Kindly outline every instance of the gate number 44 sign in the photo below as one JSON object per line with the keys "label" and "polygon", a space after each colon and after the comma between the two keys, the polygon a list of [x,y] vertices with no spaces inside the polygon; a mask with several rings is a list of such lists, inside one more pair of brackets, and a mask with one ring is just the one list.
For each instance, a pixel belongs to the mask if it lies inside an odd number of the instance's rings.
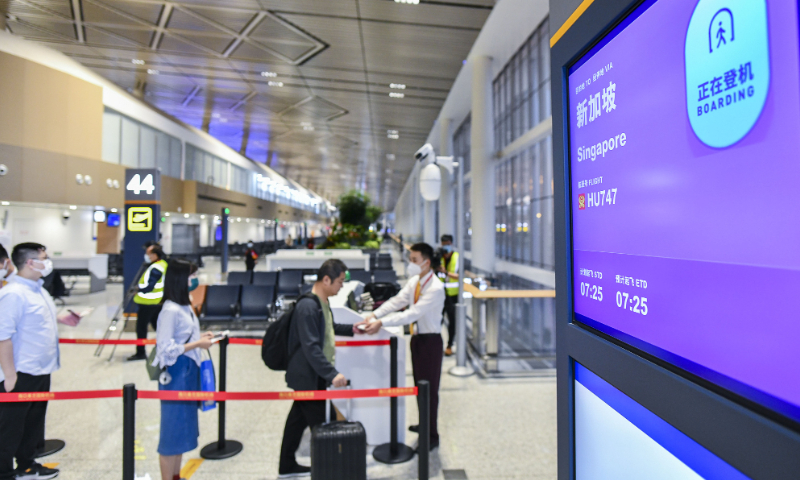
{"label": "gate number 44 sign", "polygon": [[153,179],[153,175],[149,174],[145,176],[143,182],[141,179],[139,174],[135,174],[131,179],[129,183],[127,184],[126,189],[132,192],[138,196],[143,189],[148,195],[151,195],[155,189]]}

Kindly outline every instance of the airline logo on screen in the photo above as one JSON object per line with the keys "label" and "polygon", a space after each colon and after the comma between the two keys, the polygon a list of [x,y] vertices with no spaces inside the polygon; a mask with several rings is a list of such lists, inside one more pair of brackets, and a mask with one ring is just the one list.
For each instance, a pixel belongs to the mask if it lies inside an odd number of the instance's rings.
{"label": "airline logo on screen", "polygon": [[687,31],[685,45],[685,60],[687,107],[691,126],[698,139],[708,146],[719,148],[731,146],[743,138],[752,128],[760,116],[764,106],[770,84],[769,50],[766,0],[700,0],[694,11]]}

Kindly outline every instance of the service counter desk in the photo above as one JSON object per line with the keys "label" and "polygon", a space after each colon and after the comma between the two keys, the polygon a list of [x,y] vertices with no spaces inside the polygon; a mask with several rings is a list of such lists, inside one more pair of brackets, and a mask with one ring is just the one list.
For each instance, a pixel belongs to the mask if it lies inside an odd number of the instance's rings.
{"label": "service counter desk", "polygon": [[[390,388],[390,346],[336,347],[336,368],[350,380],[353,389],[365,389]],[[366,431],[368,445],[378,445],[390,442],[390,398],[363,398],[352,400],[352,409],[349,420],[362,422]],[[398,387],[406,387],[405,364],[406,346],[402,327],[397,328],[384,328],[375,335],[358,335],[354,337],[336,337],[337,341],[353,342],[371,340],[388,340],[394,336],[398,337],[398,354],[397,369]],[[355,324],[364,318],[358,313],[346,307],[347,297],[361,282],[347,282],[338,295],[329,299],[335,322],[341,324]],[[398,397],[398,442],[405,443],[405,425],[406,399],[411,397]],[[346,412],[347,400],[333,400],[334,404],[341,413]]]}
{"label": "service counter desk", "polygon": [[108,254],[95,254],[93,255],[73,255],[51,256],[54,270],[58,271],[62,277],[69,276],[90,276],[89,288],[89,292],[93,293],[105,290],[108,273]]}
{"label": "service counter desk", "polygon": [[337,259],[341,260],[351,269],[360,269],[369,270],[369,255],[357,249],[349,250],[325,249],[304,250],[298,249],[283,249],[266,256],[266,267],[267,271],[276,271],[282,269],[318,269],[326,260],[333,259]]}

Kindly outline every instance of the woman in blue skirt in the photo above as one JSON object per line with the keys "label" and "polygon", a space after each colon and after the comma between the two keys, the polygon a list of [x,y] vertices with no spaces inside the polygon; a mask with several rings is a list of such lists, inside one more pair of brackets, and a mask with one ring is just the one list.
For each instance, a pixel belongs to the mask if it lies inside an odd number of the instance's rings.
{"label": "woman in blue skirt", "polygon": [[[213,333],[207,332],[201,335],[199,321],[192,310],[189,295],[191,281],[197,270],[194,264],[180,260],[174,260],[169,263],[165,277],[163,306],[157,322],[157,334],[156,357],[153,364],[165,369],[159,380],[159,390],[186,391],[197,391],[201,390],[200,379],[200,367],[202,360],[200,349],[208,349],[212,344]],[[180,471],[182,454],[197,448],[199,432],[198,427],[198,401],[161,401],[161,418],[160,439],[158,449],[162,480],[180,480]]]}

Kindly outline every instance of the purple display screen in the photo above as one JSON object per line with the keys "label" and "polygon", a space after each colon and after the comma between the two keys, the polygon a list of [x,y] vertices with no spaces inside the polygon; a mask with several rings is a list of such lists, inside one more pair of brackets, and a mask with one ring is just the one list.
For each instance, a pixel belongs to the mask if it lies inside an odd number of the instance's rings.
{"label": "purple display screen", "polygon": [[570,184],[573,254],[573,287],[575,319],[795,420],[800,420],[800,202],[796,200],[800,176],[800,62],[797,2],[754,0],[663,0],[645,2],[569,69],[569,102]]}

